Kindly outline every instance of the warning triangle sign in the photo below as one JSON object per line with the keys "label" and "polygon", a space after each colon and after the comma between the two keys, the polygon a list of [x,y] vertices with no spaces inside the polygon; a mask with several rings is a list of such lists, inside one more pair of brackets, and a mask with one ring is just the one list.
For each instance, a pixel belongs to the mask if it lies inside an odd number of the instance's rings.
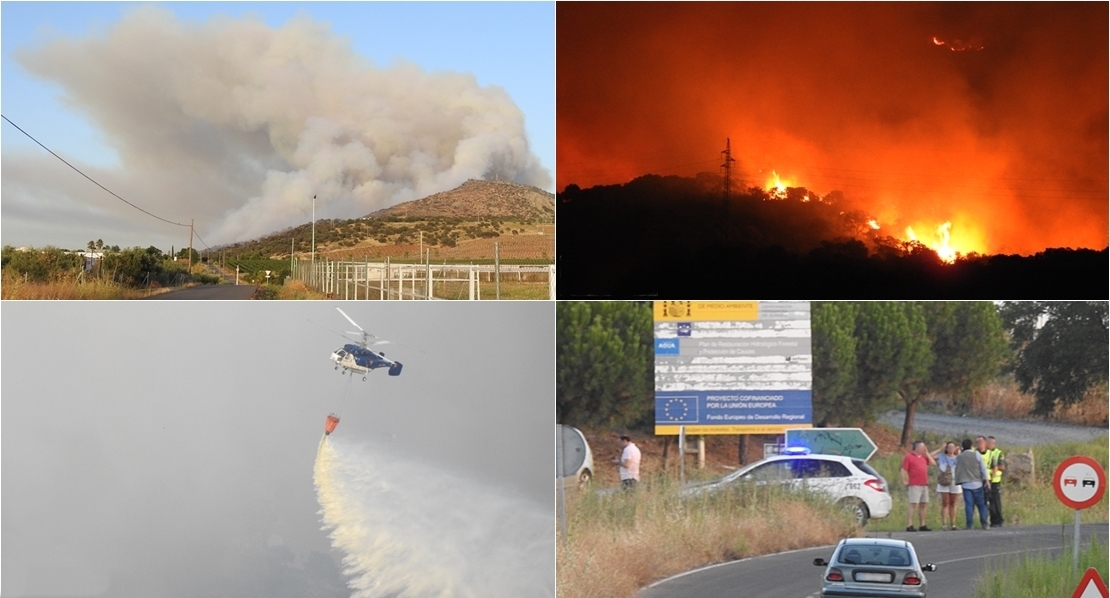
{"label": "warning triangle sign", "polygon": [[1089,568],[1082,577],[1074,593],[1071,598],[1110,598],[1107,587],[1101,578],[1098,572],[1095,568]]}

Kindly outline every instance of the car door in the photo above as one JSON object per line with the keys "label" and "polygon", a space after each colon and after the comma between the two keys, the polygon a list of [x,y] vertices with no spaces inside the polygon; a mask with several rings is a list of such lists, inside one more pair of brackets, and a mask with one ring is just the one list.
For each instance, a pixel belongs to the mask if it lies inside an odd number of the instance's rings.
{"label": "car door", "polygon": [[806,491],[825,495],[834,500],[850,494],[847,487],[851,480],[852,475],[848,468],[838,461],[818,458],[796,459],[793,467],[795,476],[799,481],[800,487]]}
{"label": "car door", "polygon": [[777,484],[783,484],[791,482],[794,478],[791,464],[793,460],[774,460],[755,467],[740,477],[739,479],[754,483],[758,485]]}

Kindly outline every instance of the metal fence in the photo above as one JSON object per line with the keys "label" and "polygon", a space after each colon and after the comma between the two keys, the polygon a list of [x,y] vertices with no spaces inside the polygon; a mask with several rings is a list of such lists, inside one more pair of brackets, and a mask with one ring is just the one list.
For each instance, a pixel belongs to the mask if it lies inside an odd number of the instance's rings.
{"label": "metal fence", "polygon": [[555,265],[488,265],[412,263],[357,261],[333,261],[325,258],[317,260],[314,267],[312,261],[294,259],[292,263],[292,277],[333,299],[352,300],[424,300],[457,299],[474,300],[489,299],[555,299]]}

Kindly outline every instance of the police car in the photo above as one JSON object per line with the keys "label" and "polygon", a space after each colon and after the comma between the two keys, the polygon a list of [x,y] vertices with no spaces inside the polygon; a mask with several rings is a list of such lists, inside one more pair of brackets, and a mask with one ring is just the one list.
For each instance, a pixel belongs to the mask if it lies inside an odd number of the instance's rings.
{"label": "police car", "polygon": [[855,518],[858,525],[865,525],[870,518],[885,518],[891,512],[892,502],[885,479],[862,459],[834,455],[810,454],[807,449],[786,449],[784,454],[771,457],[744,467],[719,480],[690,486],[682,491],[682,496],[694,496],[720,491],[739,484],[750,483],[761,485],[778,483],[796,489],[823,494],[849,511]]}

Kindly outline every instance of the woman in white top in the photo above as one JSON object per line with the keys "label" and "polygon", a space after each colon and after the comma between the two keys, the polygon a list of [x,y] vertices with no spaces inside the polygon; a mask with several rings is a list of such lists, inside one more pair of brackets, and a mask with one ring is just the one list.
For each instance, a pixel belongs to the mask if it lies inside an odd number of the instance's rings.
{"label": "woman in white top", "polygon": [[[944,454],[936,456],[938,468],[938,483],[935,491],[940,494],[941,502],[941,517],[942,523],[941,530],[956,529],[955,524],[956,503],[958,498],[962,493],[961,487],[955,483],[954,475],[959,448],[954,442],[947,442],[943,448]],[[948,481],[948,484],[941,484],[940,481]]]}

